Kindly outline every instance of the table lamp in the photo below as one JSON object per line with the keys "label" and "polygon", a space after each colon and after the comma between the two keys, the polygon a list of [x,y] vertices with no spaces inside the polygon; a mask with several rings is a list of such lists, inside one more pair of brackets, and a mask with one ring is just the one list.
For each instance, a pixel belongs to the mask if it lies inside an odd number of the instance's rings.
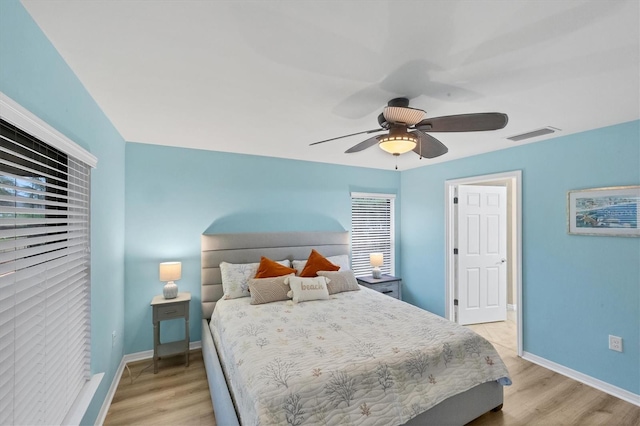
{"label": "table lamp", "polygon": [[378,279],[382,278],[381,277],[381,272],[380,268],[383,264],[383,253],[371,253],[370,256],[370,264],[373,268],[372,270],[372,274],[373,278]]}
{"label": "table lamp", "polygon": [[163,288],[163,294],[165,299],[172,299],[177,297],[178,293],[178,288],[174,281],[175,280],[179,280],[181,277],[181,262],[164,262],[160,263],[159,270],[160,281],[167,282]]}

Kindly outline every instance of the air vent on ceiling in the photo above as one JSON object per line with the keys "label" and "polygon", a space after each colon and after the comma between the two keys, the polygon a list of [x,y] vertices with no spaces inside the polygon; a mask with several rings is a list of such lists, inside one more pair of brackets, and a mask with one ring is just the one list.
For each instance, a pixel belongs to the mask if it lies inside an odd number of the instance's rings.
{"label": "air vent on ceiling", "polygon": [[553,133],[560,130],[560,129],[548,126],[544,128],[521,134],[513,136],[506,138],[513,141],[522,141],[522,140],[541,136]]}

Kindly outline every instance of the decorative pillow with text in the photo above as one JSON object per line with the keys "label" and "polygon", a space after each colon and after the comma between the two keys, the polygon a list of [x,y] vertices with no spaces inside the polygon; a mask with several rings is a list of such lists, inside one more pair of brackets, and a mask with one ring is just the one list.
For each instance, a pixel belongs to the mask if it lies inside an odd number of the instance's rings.
{"label": "decorative pillow with text", "polygon": [[290,276],[285,278],[285,283],[289,284],[291,291],[289,291],[288,296],[292,298],[293,302],[297,303],[305,301],[318,300],[325,300],[329,299],[329,293],[327,287],[328,279],[324,277],[303,278],[303,277]]}

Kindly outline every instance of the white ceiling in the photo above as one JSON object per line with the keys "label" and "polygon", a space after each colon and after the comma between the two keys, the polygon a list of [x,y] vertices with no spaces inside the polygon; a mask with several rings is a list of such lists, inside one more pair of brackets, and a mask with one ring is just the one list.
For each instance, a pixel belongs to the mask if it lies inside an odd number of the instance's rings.
{"label": "white ceiling", "polygon": [[526,140],[531,142],[633,120],[640,118],[640,1],[590,1],[450,1],[130,1],[22,0],[23,4],[121,134],[128,141],[388,169],[395,168],[395,158],[374,146],[360,153],[344,154],[344,150],[369,137],[360,135],[310,147],[311,142],[378,127],[376,118],[389,99],[400,96],[411,97],[411,106],[427,110],[427,117],[476,112],[505,112],[510,117],[506,129],[490,132],[432,134],[449,147],[449,153],[434,160],[421,159],[411,152],[398,158],[398,168],[402,170],[520,145],[504,138],[550,125],[563,130],[553,135]]}

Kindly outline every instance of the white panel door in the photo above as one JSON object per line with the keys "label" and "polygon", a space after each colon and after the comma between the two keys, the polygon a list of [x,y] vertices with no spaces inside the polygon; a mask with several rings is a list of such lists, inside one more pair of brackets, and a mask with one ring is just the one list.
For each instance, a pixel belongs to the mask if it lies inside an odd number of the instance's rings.
{"label": "white panel door", "polygon": [[492,187],[459,185],[458,190],[458,233],[457,246],[458,250],[457,263],[458,295],[458,322],[463,325],[506,320],[507,286],[506,274],[507,228],[506,187]]}

